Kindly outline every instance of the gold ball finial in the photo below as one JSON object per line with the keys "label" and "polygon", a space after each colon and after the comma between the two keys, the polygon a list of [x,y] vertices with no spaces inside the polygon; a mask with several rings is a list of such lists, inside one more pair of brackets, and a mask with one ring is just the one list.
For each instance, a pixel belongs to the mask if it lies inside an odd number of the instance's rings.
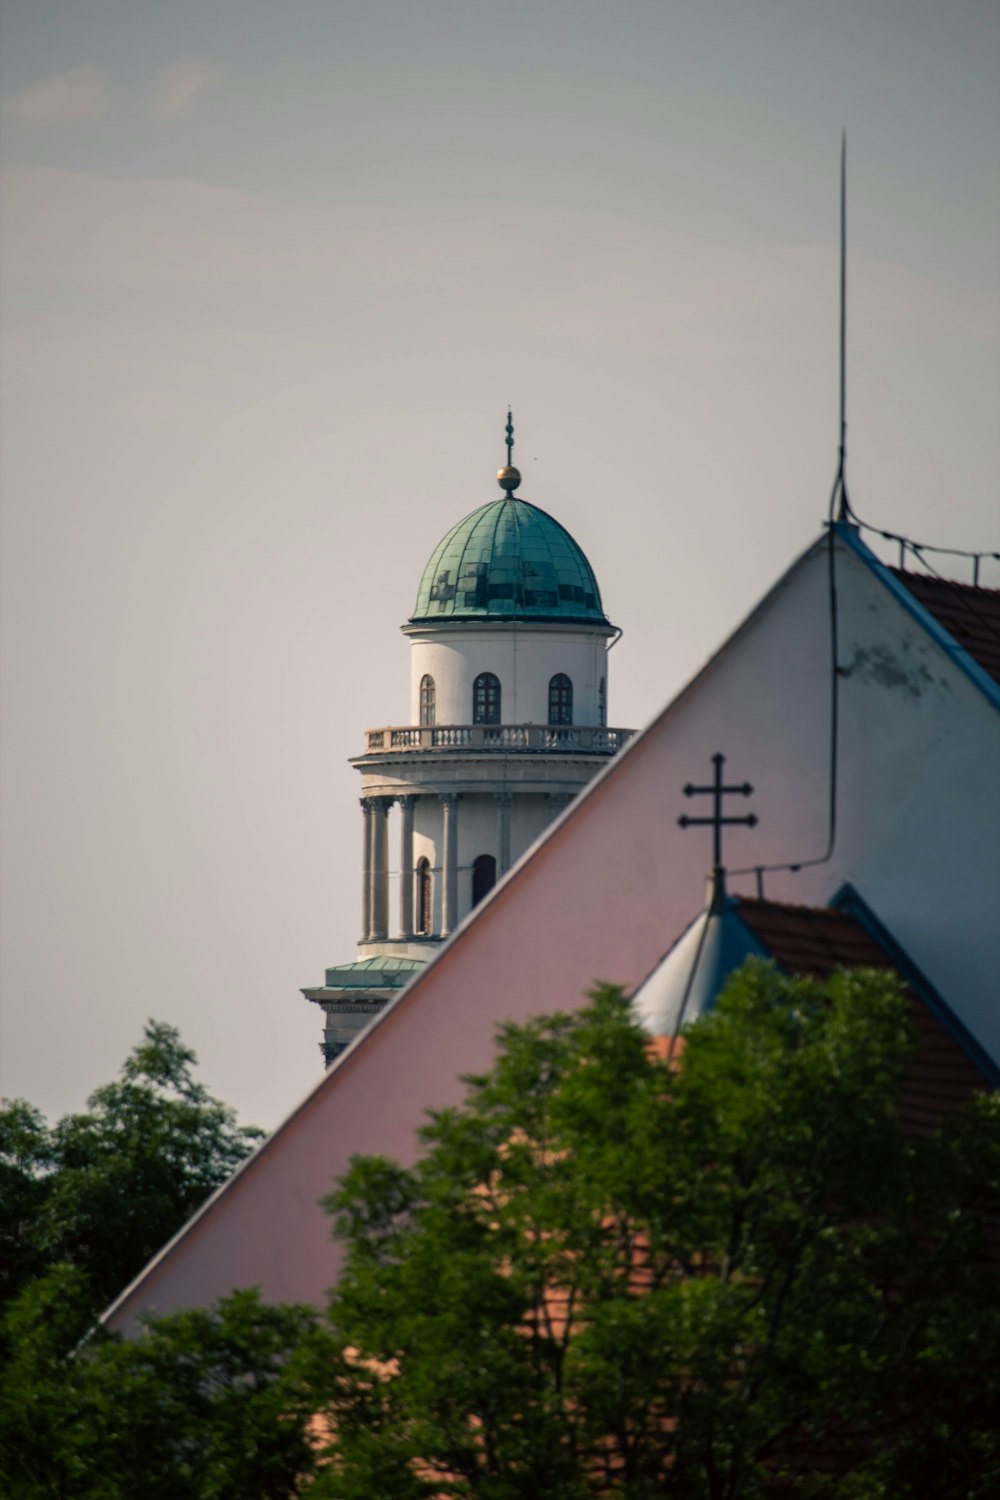
{"label": "gold ball finial", "polygon": [[518,469],[510,465],[506,465],[497,472],[497,481],[501,488],[509,495],[521,484],[521,475]]}

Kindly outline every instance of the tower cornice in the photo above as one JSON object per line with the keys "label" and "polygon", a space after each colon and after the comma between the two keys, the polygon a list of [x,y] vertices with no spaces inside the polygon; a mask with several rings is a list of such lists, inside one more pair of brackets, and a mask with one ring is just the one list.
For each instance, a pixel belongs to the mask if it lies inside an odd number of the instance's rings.
{"label": "tower cornice", "polygon": [[588,637],[599,636],[609,638],[620,634],[619,628],[605,620],[586,621],[572,620],[527,620],[512,617],[496,617],[486,620],[443,618],[439,621],[407,622],[400,627],[401,633],[413,639],[424,639],[447,634],[461,635],[478,634],[493,637],[516,630],[519,636],[528,633],[542,635],[576,635]]}

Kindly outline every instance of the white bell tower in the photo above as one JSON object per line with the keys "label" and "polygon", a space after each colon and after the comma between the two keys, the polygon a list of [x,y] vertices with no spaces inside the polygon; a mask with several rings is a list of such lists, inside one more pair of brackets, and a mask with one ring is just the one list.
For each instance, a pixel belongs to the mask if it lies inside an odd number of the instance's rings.
{"label": "white bell tower", "polygon": [[420,581],[414,613],[402,628],[410,643],[410,722],[367,730],[365,752],[350,762],[361,772],[363,825],[360,935],[356,962],[328,970],[324,987],[302,991],[327,1012],[323,1051],[328,1064],[424,963],[599,768],[625,744],[633,731],[607,727],[608,653],[620,634],[604,614],[596,578],[583,551],[555,518],[515,494],[522,477],[512,463],[513,423],[507,412],[507,463],[496,475],[504,496],[478,508],[452,528],[434,550]]}

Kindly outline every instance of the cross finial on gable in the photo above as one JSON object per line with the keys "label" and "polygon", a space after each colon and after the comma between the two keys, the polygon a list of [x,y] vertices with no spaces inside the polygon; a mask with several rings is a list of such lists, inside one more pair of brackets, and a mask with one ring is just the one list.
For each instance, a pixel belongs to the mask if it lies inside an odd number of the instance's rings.
{"label": "cross finial on gable", "polygon": [[692,826],[710,826],[713,830],[713,898],[720,901],[724,894],[724,869],[722,863],[722,827],[728,825],[756,826],[759,818],[753,813],[742,816],[726,816],[723,812],[723,798],[728,795],[750,796],[754,790],[749,782],[728,786],[723,783],[724,754],[716,753],[712,758],[714,766],[714,777],[712,785],[700,786],[689,783],[683,788],[685,796],[709,795],[713,797],[713,811],[709,817],[692,817],[685,814],[678,818],[678,823],[681,828]]}

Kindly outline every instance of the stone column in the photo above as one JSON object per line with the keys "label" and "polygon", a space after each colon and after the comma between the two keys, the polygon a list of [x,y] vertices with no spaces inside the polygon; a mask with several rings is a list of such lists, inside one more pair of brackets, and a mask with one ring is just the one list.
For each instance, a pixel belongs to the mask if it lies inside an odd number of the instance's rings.
{"label": "stone column", "polygon": [[371,940],[385,940],[388,935],[388,815],[394,800],[390,797],[377,797],[372,800],[374,805],[373,818],[371,901]]}
{"label": "stone column", "polygon": [[511,863],[511,808],[514,794],[508,791],[494,794],[497,810],[497,866],[498,878],[509,870]]}
{"label": "stone column", "polygon": [[552,819],[556,818],[572,800],[575,794],[571,792],[552,792],[547,794],[547,801]]}
{"label": "stone column", "polygon": [[442,936],[447,936],[458,924],[458,794],[451,793],[439,795],[443,811],[443,828],[442,832],[443,862]]}
{"label": "stone column", "polygon": [[375,799],[363,797],[359,800],[363,814],[363,852],[361,941],[366,942],[371,935],[372,917],[372,860]]}
{"label": "stone column", "polygon": [[399,798],[401,813],[400,884],[400,934],[405,941],[413,937],[413,906],[414,884],[413,855],[413,826],[415,795],[405,795]]}

